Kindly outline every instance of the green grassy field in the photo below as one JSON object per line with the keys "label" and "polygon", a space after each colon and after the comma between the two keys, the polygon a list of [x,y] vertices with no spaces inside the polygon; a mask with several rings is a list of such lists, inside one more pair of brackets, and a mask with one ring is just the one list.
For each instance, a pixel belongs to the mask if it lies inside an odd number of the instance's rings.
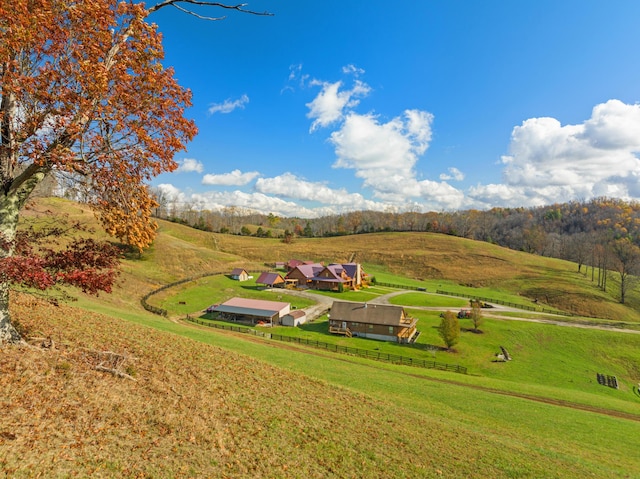
{"label": "green grassy field", "polygon": [[284,290],[276,293],[264,290],[255,284],[255,277],[250,280],[241,282],[231,279],[226,275],[221,274],[205,277],[170,289],[150,298],[149,302],[168,311],[170,315],[183,316],[187,314],[196,314],[205,310],[209,305],[221,303],[235,297],[270,300],[290,303],[292,307],[302,309],[315,303],[300,296],[289,294]]}
{"label": "green grassy field", "polygon": [[[412,463],[419,468],[384,469],[387,477],[602,477],[604,475],[633,478],[640,471],[640,461],[634,451],[639,447],[638,422],[639,418],[638,403],[631,392],[611,390],[591,384],[589,387],[568,387],[563,382],[551,386],[545,381],[525,380],[527,368],[518,357],[508,364],[499,364],[501,379],[478,375],[458,375],[348,357],[340,357],[306,348],[275,348],[273,341],[247,340],[245,337],[175,323],[144,314],[127,319],[143,327],[151,327],[162,334],[177,335],[242,356],[232,358],[235,366],[223,374],[230,380],[245,384],[247,371],[256,367],[249,364],[267,364],[299,376],[297,389],[290,389],[293,384],[277,386],[288,391],[286,397],[303,393],[305,381],[319,381],[328,394],[364,395],[355,404],[343,403],[340,410],[326,411],[323,406],[295,411],[294,420],[311,421],[318,428],[339,428],[354,454],[365,454],[381,434],[385,441],[398,441],[397,450],[422,454]],[[366,467],[354,473],[352,464],[335,465],[336,450],[313,451],[320,454],[312,460],[297,450],[293,457],[334,465],[332,470],[339,476],[372,477],[372,467],[388,467],[376,453],[363,459]],[[271,406],[254,406],[247,410],[253,420],[259,420],[266,432],[263,437],[271,445],[282,444],[283,439],[272,436],[292,420],[286,414]],[[260,385],[264,379],[244,388],[244,405],[255,395],[257,400],[274,385]],[[307,439],[296,432],[287,432],[286,448],[306,444]],[[198,354],[196,362],[220,362],[216,349]],[[182,356],[173,375],[188,365],[198,347],[188,346],[188,356]],[[144,350],[160,340],[151,330],[142,334],[146,340],[138,349]],[[373,437],[365,438],[354,433],[352,428],[364,427]],[[124,339],[130,327],[135,332],[139,326],[116,326]],[[245,465],[251,459],[233,454],[234,459]],[[234,433],[243,440],[255,429]],[[632,421],[617,414],[635,414],[638,419]],[[266,425],[277,419],[280,428],[274,429]],[[422,447],[410,448],[412,441],[421,440]],[[430,470],[423,463],[438,458]],[[283,473],[282,477],[298,477],[298,472]],[[512,368],[513,377],[505,376],[505,368]],[[324,424],[328,416],[335,419],[331,426]],[[174,353],[185,355],[184,344]],[[330,430],[316,430],[315,434],[330,434]],[[269,377],[278,377],[285,373],[270,372]],[[393,431],[381,425],[386,421]],[[393,408],[383,413],[379,408]],[[537,335],[535,328],[528,335]]]}
{"label": "green grassy field", "polygon": [[[0,392],[4,413],[0,434],[0,470],[8,477],[222,477],[245,478],[408,477],[531,478],[640,477],[640,396],[636,388],[640,378],[639,334],[532,322],[533,312],[521,320],[486,317],[479,334],[464,330],[454,351],[444,351],[436,329],[440,312],[420,308],[459,309],[467,300],[408,291],[390,299],[419,319],[420,339],[411,347],[356,338],[329,336],[325,318],[297,328],[273,328],[273,331],[467,366],[469,375],[390,364],[257,337],[196,326],[178,319],[232,296],[285,300],[303,309],[310,301],[284,292],[266,292],[217,274],[151,296],[152,304],[169,310],[171,320],[147,313],[139,306],[141,296],[168,283],[208,272],[227,271],[236,266],[259,271],[263,263],[302,255],[313,245],[314,259],[340,260],[345,251],[369,258],[364,267],[380,281],[426,288],[430,293],[438,288],[531,302],[518,293],[518,286],[544,283],[592,300],[591,313],[606,304],[612,320],[637,322],[637,312],[596,290],[584,276],[572,273],[573,265],[447,237],[389,234],[386,244],[397,241],[405,257],[391,251],[383,258],[377,238],[368,250],[353,237],[347,249],[343,238],[294,243],[289,251],[273,240],[212,235],[164,222],[152,252],[124,261],[122,281],[113,294],[96,298],[80,294],[75,305],[55,307],[24,295],[12,299],[12,311],[35,347],[3,349],[0,365]],[[132,376],[132,380],[96,371],[97,360],[125,358],[123,363],[107,363]],[[394,289],[378,287],[338,297],[372,300]],[[615,390],[596,383],[596,372],[618,377],[621,387]],[[500,364],[493,360],[501,345],[508,349],[514,360]],[[429,252],[428,267],[409,268]],[[571,306],[556,297],[548,307]],[[487,276],[487,263],[504,265]],[[443,278],[426,278],[437,269]],[[445,279],[445,263],[452,274]]]}

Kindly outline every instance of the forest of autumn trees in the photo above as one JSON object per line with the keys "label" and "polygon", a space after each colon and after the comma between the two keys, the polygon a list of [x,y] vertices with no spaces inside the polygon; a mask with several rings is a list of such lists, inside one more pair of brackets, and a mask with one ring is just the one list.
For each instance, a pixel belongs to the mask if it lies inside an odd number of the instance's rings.
{"label": "forest of autumn trees", "polygon": [[619,299],[624,304],[626,294],[636,275],[640,275],[640,203],[610,198],[597,198],[587,201],[578,201],[531,208],[493,208],[489,210],[469,210],[450,212],[419,212],[415,211],[395,212],[359,211],[311,219],[280,217],[273,214],[266,215],[247,209],[231,206],[215,212],[173,203],[158,192],[158,206],[154,211],[155,216],[185,224],[202,230],[233,234],[269,237],[281,237],[286,241],[294,241],[296,237],[320,237],[393,231],[439,233],[488,242],[524,252],[576,262],[578,271],[587,274],[586,266],[590,267],[588,274],[599,287],[606,291],[609,274],[616,273],[620,284]]}

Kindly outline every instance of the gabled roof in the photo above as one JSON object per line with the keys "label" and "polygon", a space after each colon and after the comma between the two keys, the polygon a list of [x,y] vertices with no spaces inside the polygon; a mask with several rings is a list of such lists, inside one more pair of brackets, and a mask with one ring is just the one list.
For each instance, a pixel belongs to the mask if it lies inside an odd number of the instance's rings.
{"label": "gabled roof", "polygon": [[375,304],[334,301],[330,313],[330,320],[336,320],[390,326],[403,326],[407,327],[415,324],[418,319],[409,318],[405,317],[403,308],[400,306]]}
{"label": "gabled roof", "polygon": [[[312,279],[315,281],[330,282],[337,282],[344,283],[346,280],[342,278],[341,274],[343,270],[342,266],[333,264],[326,267],[319,271],[315,271],[315,275]],[[325,271],[329,272],[331,276],[321,276],[319,275],[325,272]]]}
{"label": "gabled roof", "polygon": [[243,268],[235,268],[231,271],[231,275],[234,276],[238,276],[242,274],[243,273],[247,273],[245,269]]}
{"label": "gabled roof", "polygon": [[347,275],[352,278],[355,278],[357,273],[358,265],[357,263],[346,263],[341,265],[344,269]]}
{"label": "gabled roof", "polygon": [[289,276],[295,269],[301,272],[305,277],[309,279],[313,278],[316,274],[324,269],[324,266],[318,263],[313,264],[301,264],[297,265],[294,269],[289,272],[287,276]]}
{"label": "gabled roof", "polygon": [[276,315],[280,315],[283,310],[287,310],[290,306],[290,303],[240,298],[233,298],[219,305],[213,305],[207,309],[207,312],[218,312],[252,316],[270,318]]}
{"label": "gabled roof", "polygon": [[278,302],[274,301],[251,299],[241,298],[232,298],[221,304],[227,306],[243,307],[247,308],[251,308],[275,311],[279,311],[290,306],[290,304],[285,302]]}
{"label": "gabled roof", "polygon": [[268,272],[263,272],[256,281],[257,284],[265,284],[270,285],[284,282],[284,278],[278,273]]}
{"label": "gabled roof", "polygon": [[300,265],[309,265],[320,264],[310,260],[305,260],[291,259],[286,263],[286,267],[291,270]]}
{"label": "gabled roof", "polygon": [[344,265],[336,264],[331,264],[326,268],[329,270],[337,277],[340,277],[345,270],[343,266]]}
{"label": "gabled roof", "polygon": [[292,269],[300,265],[305,263],[301,260],[295,259],[290,259],[286,264],[286,266],[290,269]]}

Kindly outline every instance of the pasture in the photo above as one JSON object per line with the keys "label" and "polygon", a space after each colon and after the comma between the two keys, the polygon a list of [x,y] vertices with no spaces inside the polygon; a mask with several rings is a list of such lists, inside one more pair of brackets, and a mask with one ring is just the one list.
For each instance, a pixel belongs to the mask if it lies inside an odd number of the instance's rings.
{"label": "pasture", "polygon": [[[583,315],[607,308],[609,314],[597,319],[578,318],[597,326],[609,321],[638,323],[638,312],[599,291],[570,264],[438,235],[391,234],[386,240],[386,256],[382,254],[382,234],[361,242],[359,237],[294,242],[286,248],[275,240],[214,235],[163,222],[153,250],[125,260],[121,282],[112,295],[93,297],[80,294],[75,304],[54,306],[30,295],[12,295],[12,312],[33,346],[4,349],[0,369],[0,393],[5,411],[0,432],[0,468],[8,477],[220,477],[249,478],[402,477],[537,478],[640,477],[640,414],[638,333],[585,327],[568,317],[560,325],[538,322],[549,317],[535,313],[487,312],[480,334],[464,330],[454,351],[444,351],[436,329],[440,308],[456,310],[467,300],[430,294],[438,288],[530,303],[532,298],[521,293],[534,286],[589,298],[581,308]],[[316,260],[346,261],[354,254],[379,281],[426,288],[428,293],[400,291],[388,301],[402,305],[419,320],[420,338],[413,347],[328,335],[324,318],[297,328],[286,328],[286,333],[424,357],[467,366],[467,375],[386,363],[194,325],[181,320],[186,314],[200,314],[206,306],[233,296],[286,300],[303,309],[311,300],[283,292],[260,291],[254,284],[233,282],[224,275],[208,276],[152,296],[153,304],[169,310],[169,319],[149,314],[140,307],[140,297],[166,284],[207,273],[229,271],[235,266],[258,271],[268,262],[313,253]],[[619,390],[597,384],[596,373],[616,375],[620,382]],[[393,288],[375,286],[365,292],[368,302],[391,292]],[[493,362],[500,345],[508,349],[514,360],[503,363]],[[561,309],[574,303],[549,295],[549,307]],[[127,375],[130,379],[96,369],[104,363]]]}

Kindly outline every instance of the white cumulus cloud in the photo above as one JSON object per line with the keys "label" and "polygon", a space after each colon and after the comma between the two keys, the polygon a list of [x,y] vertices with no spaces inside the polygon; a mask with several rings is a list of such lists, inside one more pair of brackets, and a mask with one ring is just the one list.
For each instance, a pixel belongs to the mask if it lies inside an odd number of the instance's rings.
{"label": "white cumulus cloud", "polygon": [[205,174],[202,180],[202,184],[207,185],[232,186],[242,186],[248,184],[261,174],[257,171],[247,172],[242,172],[237,169],[228,173],[220,174]]}
{"label": "white cumulus cloud", "polygon": [[222,113],[226,114],[231,112],[239,108],[243,110],[245,106],[249,101],[249,97],[244,93],[240,98],[235,100],[227,99],[221,103],[214,103],[209,106],[208,110],[209,114]]}
{"label": "white cumulus cloud", "polygon": [[310,182],[300,178],[290,173],[285,174],[271,178],[261,178],[256,181],[255,187],[256,191],[271,195],[298,200],[317,202],[332,206],[340,206],[363,210],[372,209],[380,209],[376,202],[365,199],[360,193],[350,193],[344,188],[335,189],[331,188],[324,183],[318,182]]}
{"label": "white cumulus cloud", "polygon": [[504,185],[480,185],[469,190],[469,194],[478,201],[493,205],[538,205],[604,196],[613,196],[625,199],[637,198],[640,186],[640,106],[636,104],[630,105],[617,100],[611,100],[593,107],[591,118],[580,124],[563,126],[557,119],[545,117],[528,119],[512,130],[509,155],[502,157]]}
{"label": "white cumulus cloud", "polygon": [[156,188],[170,201],[181,203],[185,202],[185,196],[183,192],[178,188],[171,184],[162,183],[164,184],[159,184]]}
{"label": "white cumulus cloud", "polygon": [[185,158],[185,159],[178,161],[179,165],[175,172],[178,173],[184,173],[193,172],[202,173],[204,167],[202,163],[195,159]]}
{"label": "white cumulus cloud", "polygon": [[440,175],[440,179],[444,181],[454,180],[456,181],[460,181],[464,180],[465,176],[458,168],[454,167],[450,167],[447,169],[448,173],[443,173]]}
{"label": "white cumulus cloud", "polygon": [[310,109],[306,116],[313,120],[310,131],[313,131],[320,127],[326,127],[342,119],[346,110],[358,106],[359,98],[367,96],[372,89],[365,83],[357,80],[352,88],[348,90],[341,89],[342,85],[341,81],[333,83],[325,82],[313,82],[322,86],[322,91],[310,102],[305,105]]}
{"label": "white cumulus cloud", "polygon": [[403,117],[397,117],[385,123],[381,122],[378,117],[371,114],[363,115],[352,113],[347,116],[340,129],[331,134],[330,141],[334,144],[337,158],[334,167],[356,169],[356,176],[364,179],[364,185],[383,191],[396,191],[401,188],[403,181],[414,178],[414,167],[419,157],[426,149],[431,136],[431,122],[433,117],[430,113],[407,109]]}

